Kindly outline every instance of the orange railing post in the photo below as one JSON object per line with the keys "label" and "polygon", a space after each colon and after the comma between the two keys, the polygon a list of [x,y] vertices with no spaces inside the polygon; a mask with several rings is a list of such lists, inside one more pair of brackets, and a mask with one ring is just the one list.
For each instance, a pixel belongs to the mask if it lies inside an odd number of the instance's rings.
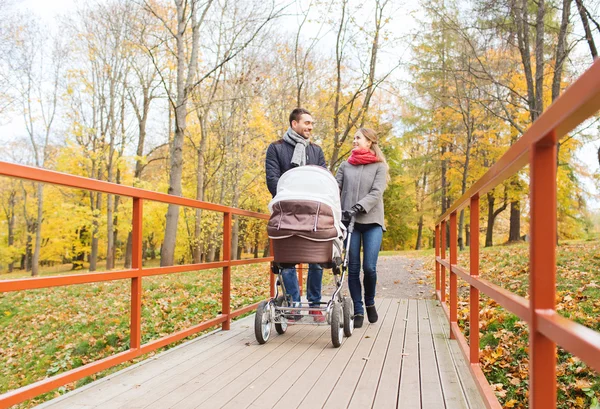
{"label": "orange railing post", "polygon": [[226,318],[222,325],[222,330],[229,330],[231,321],[230,315],[231,309],[231,242],[231,238],[232,216],[231,212],[225,212],[223,218],[223,261],[229,263],[223,267],[222,286],[222,313]]}
{"label": "orange railing post", "polygon": [[[141,274],[131,279],[131,307],[130,330],[130,349],[138,349],[141,345],[141,320],[142,298],[142,279]],[[138,198],[133,198],[132,233],[132,269],[138,270],[138,273],[141,273],[142,265],[142,236],[143,214],[143,200]]]}
{"label": "orange railing post", "polygon": [[298,279],[299,293],[301,297],[303,294],[303,264],[298,264],[297,267],[297,277]]}
{"label": "orange railing post", "polygon": [[455,339],[454,330],[454,326],[457,322],[457,278],[456,273],[453,272],[452,267],[457,264],[457,253],[458,249],[457,244],[457,215],[456,211],[450,214],[450,255],[449,259],[450,267],[449,271],[450,289],[450,304],[449,308],[450,322],[450,339]]}
{"label": "orange railing post", "polygon": [[[470,351],[469,355],[471,364],[479,364],[479,289],[471,284],[469,297],[470,301],[469,321],[470,325],[469,341],[470,347]],[[470,205],[470,260],[469,264],[470,274],[473,277],[479,277],[479,196],[476,195],[471,198]]]}
{"label": "orange railing post", "polygon": [[436,296],[439,297],[440,287],[440,266],[436,259],[440,256],[440,228],[439,224],[436,224],[435,229],[435,240],[434,244],[435,248],[435,286]]}
{"label": "orange railing post", "polygon": [[530,229],[531,238],[530,251],[530,378],[530,409],[554,408],[556,404],[557,393],[556,380],[556,343],[539,331],[538,312],[542,311],[555,310],[556,276],[556,235],[557,211],[556,196],[557,184],[556,177],[557,165],[556,161],[557,143],[556,133],[553,131],[543,139],[533,145],[530,155],[530,206],[531,210]]}
{"label": "orange railing post", "polygon": [[[443,261],[445,259],[446,249],[446,222],[445,220],[441,222],[440,234],[441,240],[440,256]],[[446,269],[444,265],[441,265],[440,269],[441,269],[440,285],[441,293],[441,301],[442,303],[446,301]]]}

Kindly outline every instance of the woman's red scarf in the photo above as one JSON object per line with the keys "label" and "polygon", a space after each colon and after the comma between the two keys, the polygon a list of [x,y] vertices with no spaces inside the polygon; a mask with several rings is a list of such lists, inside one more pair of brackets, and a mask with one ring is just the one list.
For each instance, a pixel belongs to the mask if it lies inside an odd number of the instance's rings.
{"label": "woman's red scarf", "polygon": [[379,160],[375,154],[371,150],[365,149],[356,149],[352,151],[351,155],[348,160],[349,163],[353,165],[363,165],[372,163],[379,162]]}

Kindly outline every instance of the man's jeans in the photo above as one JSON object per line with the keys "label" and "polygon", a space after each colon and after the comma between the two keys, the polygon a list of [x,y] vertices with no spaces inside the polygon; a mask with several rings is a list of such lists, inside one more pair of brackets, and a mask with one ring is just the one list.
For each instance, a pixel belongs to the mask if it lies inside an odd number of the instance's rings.
{"label": "man's jeans", "polygon": [[[318,264],[309,264],[307,283],[307,298],[311,306],[317,306],[321,299],[321,290],[323,270]],[[300,302],[300,294],[297,273],[295,267],[291,268],[282,269],[281,274],[286,290],[287,294],[292,300],[294,302]]]}
{"label": "man's jeans", "polygon": [[348,279],[348,284],[350,292],[354,305],[354,314],[360,314],[364,315],[364,309],[362,297],[362,292],[360,276],[361,258],[360,252],[362,243],[364,259],[362,264],[364,277],[363,279],[364,289],[364,301],[367,306],[374,305],[377,279],[376,270],[378,255],[382,242],[383,228],[378,224],[362,224],[356,223],[352,234],[349,252]]}

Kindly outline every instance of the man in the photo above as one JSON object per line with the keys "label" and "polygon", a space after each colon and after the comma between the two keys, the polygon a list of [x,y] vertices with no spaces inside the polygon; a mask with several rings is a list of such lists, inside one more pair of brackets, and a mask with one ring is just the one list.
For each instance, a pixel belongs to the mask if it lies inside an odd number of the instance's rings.
{"label": "man", "polygon": [[[268,188],[273,197],[277,194],[277,183],[282,174],[294,167],[308,165],[317,165],[326,168],[326,164],[322,148],[310,142],[311,133],[313,128],[313,119],[310,112],[302,108],[295,108],[288,117],[290,126],[281,139],[269,145],[266,155],[266,180]],[[307,298],[311,306],[318,306],[321,299],[322,269],[318,264],[309,264],[307,283]],[[282,269],[281,275],[289,298],[295,303],[300,303],[300,295],[296,268]]]}

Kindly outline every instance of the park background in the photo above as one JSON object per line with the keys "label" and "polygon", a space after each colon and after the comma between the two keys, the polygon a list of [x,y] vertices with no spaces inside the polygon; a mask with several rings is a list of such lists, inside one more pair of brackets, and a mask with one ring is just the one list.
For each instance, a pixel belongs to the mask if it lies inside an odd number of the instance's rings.
{"label": "park background", "polygon": [[[0,156],[2,160],[266,213],[269,196],[264,179],[264,156],[268,144],[280,138],[287,128],[289,111],[298,105],[309,109],[316,121],[313,140],[322,147],[332,173],[348,157],[354,131],[362,125],[376,130],[390,166],[391,180],[384,196],[387,228],[383,251],[422,250],[418,257],[431,257],[435,220],[482,175],[527,129],[530,125],[596,58],[600,31],[599,0],[528,1],[440,0],[418,3],[387,0],[221,1],[6,1],[0,2]],[[131,200],[125,198],[4,178],[0,182],[0,277],[4,279],[131,267]],[[0,324],[3,328],[1,392],[82,364],[128,344],[120,313],[129,305],[107,295],[125,291],[117,285],[0,296]],[[569,315],[594,328],[600,329],[597,279],[600,262],[599,125],[597,114],[560,142],[558,158],[558,219],[559,271],[559,301]],[[528,221],[528,168],[481,198],[480,238],[489,274],[513,291],[526,293]],[[145,266],[180,264],[219,260],[222,240],[221,213],[149,203],[144,206],[143,255]],[[147,320],[160,319],[161,326],[145,328],[145,341],[218,311],[218,273],[206,273],[199,288],[197,274],[180,274],[165,280],[148,280],[147,290],[156,295],[147,307]],[[490,382],[501,385],[500,398],[517,406],[525,403],[526,373],[498,371],[511,355],[520,366],[522,357],[498,346],[524,347],[526,334],[517,320],[503,318],[487,332]],[[269,254],[264,221],[234,216],[232,235],[233,258],[254,258]],[[565,381],[565,407],[590,407],[600,389],[599,377],[563,356],[561,361],[578,375]],[[55,339],[60,323],[91,307],[85,298],[98,293],[99,309],[87,313],[108,316],[103,324],[90,330],[88,320],[72,333],[84,341]],[[244,268],[239,286],[240,303],[261,298],[254,290],[263,283],[256,268]],[[462,251],[469,246],[469,211],[459,213],[459,245]],[[34,347],[27,340],[35,334],[44,338]]]}

